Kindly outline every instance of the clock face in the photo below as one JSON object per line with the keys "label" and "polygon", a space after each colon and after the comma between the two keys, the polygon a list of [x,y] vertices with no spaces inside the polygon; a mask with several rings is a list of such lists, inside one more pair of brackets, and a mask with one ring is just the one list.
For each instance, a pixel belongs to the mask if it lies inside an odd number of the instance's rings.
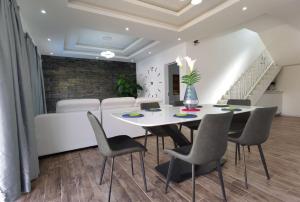
{"label": "clock face", "polygon": [[144,96],[146,97],[153,98],[159,98],[162,92],[161,91],[162,87],[161,86],[163,82],[161,80],[161,73],[159,72],[157,67],[149,67],[151,68],[147,69],[145,74],[143,78],[143,82]]}

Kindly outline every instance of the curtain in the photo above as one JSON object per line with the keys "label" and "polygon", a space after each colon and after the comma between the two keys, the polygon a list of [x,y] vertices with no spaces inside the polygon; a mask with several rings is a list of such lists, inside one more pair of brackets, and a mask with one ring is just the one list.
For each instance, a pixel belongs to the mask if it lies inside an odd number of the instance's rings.
{"label": "curtain", "polygon": [[38,52],[37,48],[34,44],[30,36],[26,33],[25,36],[27,52],[27,54],[29,62],[29,66],[31,81],[31,85],[33,96],[34,113],[35,115],[42,114],[46,113],[46,101],[45,97],[44,84],[42,66],[41,58]]}
{"label": "curtain", "polygon": [[42,75],[40,62],[40,58],[36,50],[30,42],[29,37],[24,34],[21,24],[18,7],[15,0],[1,0],[0,3],[0,201],[13,201],[17,199],[22,192],[29,192],[31,189],[31,180],[37,177],[39,173],[38,158],[35,140],[34,129],[34,115],[43,112],[44,105],[43,96]]}

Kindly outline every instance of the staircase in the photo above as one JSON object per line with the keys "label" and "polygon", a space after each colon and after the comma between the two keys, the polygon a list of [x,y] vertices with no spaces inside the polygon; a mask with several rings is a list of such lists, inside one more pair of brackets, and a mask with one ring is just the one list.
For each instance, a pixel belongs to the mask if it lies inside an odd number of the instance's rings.
{"label": "staircase", "polygon": [[228,99],[250,99],[252,104],[255,105],[259,100],[273,80],[274,80],[280,71],[282,67],[277,66],[268,51],[264,50],[261,54],[256,60],[241,76],[234,84],[226,93],[218,103],[221,104],[226,104]]}

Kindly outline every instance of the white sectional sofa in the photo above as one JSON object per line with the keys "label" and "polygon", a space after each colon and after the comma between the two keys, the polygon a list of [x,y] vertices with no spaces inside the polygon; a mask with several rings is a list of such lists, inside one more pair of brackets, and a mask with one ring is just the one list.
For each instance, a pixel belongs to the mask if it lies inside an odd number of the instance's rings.
{"label": "white sectional sofa", "polygon": [[125,97],[127,98],[113,98],[105,99],[101,102],[97,99],[85,99],[63,100],[58,102],[56,106],[56,113],[45,114],[36,116],[35,119],[35,130],[39,157],[41,156],[58,153],[83,148],[97,145],[94,133],[86,115],[87,111],[90,111],[98,117],[108,137],[111,137],[119,135],[127,135],[132,137],[136,137],[144,135],[145,131],[143,128],[125,123],[112,117],[111,114],[122,108],[132,108],[132,110],[136,110],[140,108],[140,103],[155,102],[161,102],[157,99],[139,98]]}
{"label": "white sectional sofa", "polygon": [[78,100],[65,100],[57,102],[56,109],[57,113],[53,113],[35,116],[35,129],[38,153],[39,156],[63,152],[96,145],[97,143],[95,138],[94,133],[86,115],[87,111],[90,111],[94,114],[101,120],[100,105],[100,101],[97,99],[80,99]]}

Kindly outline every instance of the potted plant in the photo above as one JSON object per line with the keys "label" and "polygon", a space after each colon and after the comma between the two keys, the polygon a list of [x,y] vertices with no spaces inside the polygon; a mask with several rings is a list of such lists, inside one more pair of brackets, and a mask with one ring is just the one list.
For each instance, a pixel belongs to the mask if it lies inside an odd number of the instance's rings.
{"label": "potted plant", "polygon": [[[187,64],[189,73],[181,77],[182,79],[182,81],[181,82],[187,85],[184,97],[184,104],[187,109],[195,109],[197,106],[199,102],[196,91],[194,85],[195,84],[200,81],[200,75],[194,68],[194,67],[196,60],[193,60],[189,57],[184,57],[185,63],[186,64]],[[183,61],[184,60],[179,57],[177,57],[176,61],[177,65],[181,68],[184,68],[186,65],[184,65]]]}
{"label": "potted plant", "polygon": [[124,75],[120,75],[118,79],[117,80],[117,85],[116,87],[117,95],[121,97],[137,97],[137,94],[139,90],[143,90],[143,88],[138,84],[137,84],[135,79],[133,79],[129,78]]}

